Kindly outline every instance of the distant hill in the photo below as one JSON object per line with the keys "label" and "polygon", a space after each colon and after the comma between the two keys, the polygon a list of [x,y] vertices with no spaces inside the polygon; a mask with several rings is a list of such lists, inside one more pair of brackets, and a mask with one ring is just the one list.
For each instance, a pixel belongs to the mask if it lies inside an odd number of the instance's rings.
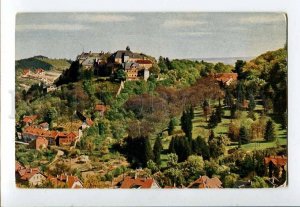
{"label": "distant hill", "polygon": [[16,60],[15,65],[16,70],[20,69],[29,68],[31,69],[42,68],[45,70],[51,70],[53,69],[58,70],[62,70],[66,69],[70,67],[71,61],[66,59],[54,59],[39,55],[40,56],[36,56],[29,58],[18,60]]}
{"label": "distant hill", "polygon": [[237,60],[241,60],[248,61],[252,59],[254,57],[220,57],[218,58],[190,58],[190,60],[197,61],[195,60],[199,61],[203,61],[202,60],[206,62],[216,63],[221,62],[225,64],[227,64],[234,65]]}

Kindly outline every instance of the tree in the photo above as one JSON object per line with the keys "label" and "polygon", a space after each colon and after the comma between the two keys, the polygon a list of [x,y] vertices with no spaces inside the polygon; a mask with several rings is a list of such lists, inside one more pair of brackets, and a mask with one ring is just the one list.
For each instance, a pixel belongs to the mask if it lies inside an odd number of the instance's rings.
{"label": "tree", "polygon": [[46,114],[45,119],[45,121],[49,124],[49,128],[52,129],[53,127],[53,122],[56,117],[57,117],[57,113],[56,109],[52,107],[53,108],[50,108]]}
{"label": "tree", "polygon": [[254,98],[254,97],[251,93],[249,96],[249,105],[248,106],[250,111],[253,111],[255,108],[256,104]]}
{"label": "tree", "polygon": [[210,117],[208,125],[208,127],[212,129],[213,128],[217,126],[218,122],[218,118],[215,111],[214,110]]}
{"label": "tree", "polygon": [[214,131],[212,130],[210,130],[210,134],[208,140],[209,141],[213,140],[215,137]]}
{"label": "tree", "polygon": [[193,139],[193,147],[192,145],[193,150],[192,150],[194,154],[200,155],[206,160],[210,158],[209,150],[209,146],[208,145],[204,139],[202,137],[198,136],[194,141]]}
{"label": "tree", "polygon": [[154,161],[157,165],[160,165],[161,163],[161,161],[160,157],[161,153],[163,147],[161,141],[161,136],[157,136],[156,140],[155,141],[153,149]]}
{"label": "tree", "polygon": [[160,70],[162,73],[166,73],[168,70],[167,65],[166,65],[163,57],[161,55],[159,58],[158,65],[160,69]]}
{"label": "tree", "polygon": [[209,113],[210,113],[210,108],[209,104],[207,100],[204,100],[203,104],[202,105],[204,115],[206,119],[206,121],[207,121]]}
{"label": "tree", "polygon": [[220,155],[224,154],[225,149],[225,145],[224,144],[220,138],[215,138],[208,142],[209,144],[209,146],[210,156],[214,158],[218,158]]}
{"label": "tree", "polygon": [[233,104],[234,106],[234,98],[232,94],[229,89],[226,89],[225,94],[225,98],[224,103],[225,101],[225,105],[231,107]]}
{"label": "tree", "polygon": [[219,124],[222,120],[222,117],[224,113],[222,108],[221,105],[218,105],[217,109],[216,107],[216,119]]}
{"label": "tree", "polygon": [[149,160],[147,163],[147,168],[149,168],[150,169],[152,174],[153,174],[159,171],[159,167],[157,165],[153,160]]}
{"label": "tree", "polygon": [[238,108],[241,108],[241,105],[242,107],[245,99],[245,90],[243,82],[239,81],[237,87],[237,96]]}
{"label": "tree", "polygon": [[141,140],[143,140],[144,146],[144,153],[142,157],[142,162],[144,165],[144,167],[149,160],[153,159],[154,156],[153,153],[150,143],[149,138],[147,137],[145,137]]}
{"label": "tree", "polygon": [[190,117],[192,119],[194,119],[194,109],[191,105],[189,109]]}
{"label": "tree", "polygon": [[249,143],[249,139],[247,130],[245,126],[243,126],[240,128],[239,137],[239,144],[245,144]]}
{"label": "tree", "polygon": [[116,79],[120,80],[121,81],[127,80],[126,79],[127,75],[126,75],[125,71],[121,68],[117,70],[116,73]]}
{"label": "tree", "polygon": [[243,67],[245,66],[246,62],[242,60],[237,60],[235,64],[234,72],[238,74],[238,79],[242,79],[244,78],[243,75]]}
{"label": "tree", "polygon": [[225,176],[223,182],[223,186],[226,188],[232,188],[234,187],[236,183],[239,178],[239,175],[237,174],[232,173],[230,174]]}
{"label": "tree", "polygon": [[185,111],[184,110],[181,118],[181,127],[184,132],[189,139],[192,139],[192,127],[193,129],[191,114],[189,112]]}
{"label": "tree", "polygon": [[177,167],[178,163],[178,157],[175,153],[171,153],[167,155],[167,159],[166,163],[167,161],[167,166],[168,168],[172,168]]}
{"label": "tree", "polygon": [[175,118],[171,118],[173,119],[170,119],[168,127],[168,135],[172,135],[174,131],[176,123],[176,122]]}
{"label": "tree", "polygon": [[267,123],[265,131],[264,137],[266,141],[271,141],[275,140],[275,133],[274,124],[272,120],[270,119]]}
{"label": "tree", "polygon": [[267,188],[268,186],[266,182],[265,183],[264,179],[258,176],[254,176],[251,183],[251,187],[254,188]]}
{"label": "tree", "polygon": [[169,145],[168,152],[171,153],[175,153],[175,137],[172,137],[170,142]]}

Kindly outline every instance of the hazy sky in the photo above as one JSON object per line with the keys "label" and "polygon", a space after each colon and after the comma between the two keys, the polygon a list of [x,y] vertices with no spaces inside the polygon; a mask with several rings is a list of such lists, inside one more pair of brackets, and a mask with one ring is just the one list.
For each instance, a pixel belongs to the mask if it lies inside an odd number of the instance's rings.
{"label": "hazy sky", "polygon": [[75,59],[76,55],[83,51],[108,51],[112,52],[120,49],[124,49],[128,44],[132,51],[145,53],[157,57],[161,55],[173,58],[197,58],[242,57],[256,56],[266,51],[283,47],[286,41],[286,25],[284,13],[22,13],[17,15],[16,26],[16,59],[20,59],[37,55],[43,55],[54,58],[66,58]]}

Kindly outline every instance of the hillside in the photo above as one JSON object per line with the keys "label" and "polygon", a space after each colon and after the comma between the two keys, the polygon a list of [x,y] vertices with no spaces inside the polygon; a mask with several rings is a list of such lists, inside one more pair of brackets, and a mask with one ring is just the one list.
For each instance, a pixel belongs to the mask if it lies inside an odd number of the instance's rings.
{"label": "hillside", "polygon": [[42,68],[45,70],[56,70],[60,71],[69,68],[70,66],[71,61],[66,59],[54,59],[43,56],[34,56],[34,57],[18,60],[17,59],[15,67],[17,71],[19,69],[29,68],[33,69],[38,68]]}

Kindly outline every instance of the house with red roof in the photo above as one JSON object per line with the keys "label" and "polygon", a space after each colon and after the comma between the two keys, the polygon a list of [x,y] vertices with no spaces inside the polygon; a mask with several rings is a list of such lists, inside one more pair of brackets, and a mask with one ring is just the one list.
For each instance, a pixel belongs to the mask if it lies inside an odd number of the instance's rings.
{"label": "house with red roof", "polygon": [[227,85],[229,85],[233,82],[237,80],[238,74],[236,73],[215,73],[217,74],[213,74],[215,75],[213,76],[215,80],[219,81],[221,84],[229,86]]}
{"label": "house with red roof", "polygon": [[147,59],[140,59],[138,60],[134,61],[137,63],[138,63],[140,68],[147,69],[151,68],[153,65],[152,61],[151,61]]}
{"label": "house with red roof", "polygon": [[37,118],[37,115],[32,115],[30,116],[23,116],[23,117],[22,121],[25,126],[29,126],[32,125]]}
{"label": "house with red roof", "polygon": [[29,77],[27,76],[31,75],[31,73],[30,69],[26,68],[27,69],[23,69],[22,76],[23,77]]}
{"label": "house with red roof", "polygon": [[25,168],[20,162],[16,161],[15,162],[15,171],[16,173],[20,170]]}
{"label": "house with red roof", "polygon": [[39,75],[44,76],[45,74],[45,70],[41,68],[37,68],[35,71],[36,74]]}
{"label": "house with red roof", "polygon": [[75,142],[78,136],[75,132],[72,132],[68,133],[59,133],[58,137],[57,141],[58,139],[58,144],[59,146],[66,145],[70,145]]}
{"label": "house with red roof", "polygon": [[38,150],[45,149],[48,147],[48,140],[44,137],[37,137],[36,139],[31,141],[28,146],[29,146],[29,148]]}
{"label": "house with red roof", "polygon": [[156,189],[160,188],[160,187],[156,181],[152,178],[133,178],[129,176],[128,176],[126,177],[125,177],[123,182],[121,184],[120,188],[125,189]]}
{"label": "house with red roof", "polygon": [[107,107],[106,106],[101,104],[97,104],[96,106],[95,104],[95,109],[93,109],[97,112],[99,112],[100,116],[102,116],[103,118],[105,111],[106,113]]}
{"label": "house with red roof", "polygon": [[55,176],[57,177],[50,176],[49,175],[47,179],[51,182],[54,187],[59,188],[72,188],[74,189],[79,188],[83,188],[83,184],[81,180],[76,176],[69,175],[63,174],[59,175]]}
{"label": "house with red roof", "polygon": [[17,173],[16,178],[17,181],[30,186],[35,186],[40,185],[46,180],[46,176],[40,172],[39,168],[22,168],[24,169],[20,169]]}
{"label": "house with red roof", "polygon": [[25,128],[22,133],[22,136],[25,142],[30,142],[34,140],[38,137],[43,137],[47,139],[49,145],[55,145],[56,143],[56,139],[58,136],[58,132],[54,131],[50,131],[43,129],[40,128],[36,126],[29,126]]}
{"label": "house with red roof", "polygon": [[199,178],[193,182],[187,187],[190,188],[222,188],[222,183],[217,177],[211,178],[210,178],[207,176],[200,176],[200,178]]}

